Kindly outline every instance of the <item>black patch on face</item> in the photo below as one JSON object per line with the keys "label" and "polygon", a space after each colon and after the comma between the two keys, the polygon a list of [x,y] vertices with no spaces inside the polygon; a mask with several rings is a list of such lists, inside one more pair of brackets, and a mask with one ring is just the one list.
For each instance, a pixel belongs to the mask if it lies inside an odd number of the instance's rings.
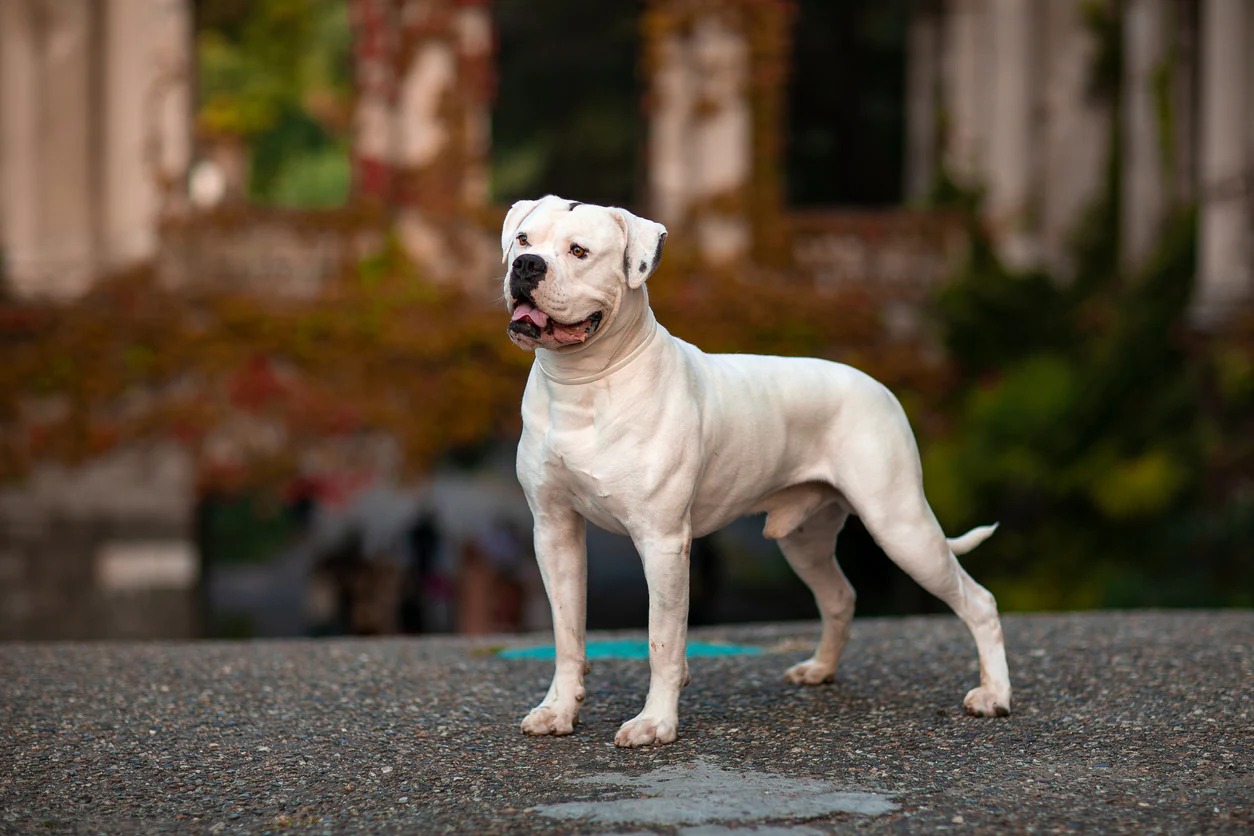
{"label": "black patch on face", "polygon": [[571,201],[569,204],[568,211],[572,211],[579,206],[584,205],[581,201]]}
{"label": "black patch on face", "polygon": [[528,319],[520,319],[510,323],[508,330],[528,338],[535,340],[539,339],[541,335],[541,329]]}
{"label": "black patch on face", "polygon": [[629,254],[625,249],[623,257],[623,271],[625,277],[629,277],[630,271],[630,265]]}
{"label": "black patch on face", "polygon": [[649,267],[645,261],[641,261],[638,268],[641,273],[645,273]]}
{"label": "black patch on face", "polygon": [[655,251],[652,264],[652,269],[656,270],[661,258],[665,241],[667,237],[667,232],[660,235]]}

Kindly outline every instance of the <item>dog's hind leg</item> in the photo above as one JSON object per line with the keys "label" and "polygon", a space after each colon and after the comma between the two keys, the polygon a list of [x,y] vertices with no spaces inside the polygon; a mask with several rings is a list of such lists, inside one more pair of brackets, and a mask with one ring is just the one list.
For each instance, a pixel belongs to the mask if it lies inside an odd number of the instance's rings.
{"label": "dog's hind leg", "polygon": [[[963,706],[968,713],[979,716],[1005,716],[1009,714],[1011,691],[1000,619],[994,597],[962,568],[919,487],[902,492],[892,503],[881,501],[866,509],[858,508],[859,514],[868,530],[888,556],[923,587],[949,605],[967,626],[976,641],[980,665],[981,684],[966,695]],[[970,540],[978,540],[984,537],[963,537],[953,543],[961,548]]]}
{"label": "dog's hind leg", "polygon": [[820,507],[789,532],[778,539],[780,547],[792,568],[812,591],[820,613],[822,629],[820,641],[812,657],[788,669],[784,675],[791,683],[816,685],[833,679],[842,653],[849,639],[856,595],[853,589],[841,570],[834,556],[836,540],[847,518],[847,511],[838,503],[833,502]]}

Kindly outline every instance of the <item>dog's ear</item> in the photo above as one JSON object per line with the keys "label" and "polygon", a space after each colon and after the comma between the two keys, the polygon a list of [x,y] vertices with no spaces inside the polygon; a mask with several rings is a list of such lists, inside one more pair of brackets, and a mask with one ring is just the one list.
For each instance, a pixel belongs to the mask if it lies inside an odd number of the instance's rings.
{"label": "dog's ear", "polygon": [[501,235],[502,259],[503,264],[507,259],[512,243],[523,220],[543,199],[537,200],[522,200],[515,202],[508,212],[503,223]]}
{"label": "dog's ear", "polygon": [[647,219],[641,218],[624,209],[611,207],[609,211],[624,230],[626,238],[623,266],[627,283],[631,289],[638,289],[655,272],[661,259],[665,241],[668,233],[664,225]]}

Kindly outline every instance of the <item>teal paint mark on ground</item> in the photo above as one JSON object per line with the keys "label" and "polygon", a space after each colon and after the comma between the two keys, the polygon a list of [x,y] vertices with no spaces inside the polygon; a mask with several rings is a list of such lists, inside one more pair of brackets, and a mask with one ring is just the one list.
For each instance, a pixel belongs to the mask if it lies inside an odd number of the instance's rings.
{"label": "teal paint mark on ground", "polygon": [[[586,653],[588,659],[648,659],[648,645],[646,640],[610,640],[587,642]],[[756,655],[763,652],[760,647],[729,644],[715,644],[699,642],[690,642],[687,647],[687,656],[694,657],[731,656],[736,655]],[[555,658],[555,649],[553,645],[542,645],[530,647],[505,649],[498,651],[499,657],[507,659],[528,659],[551,660]]]}

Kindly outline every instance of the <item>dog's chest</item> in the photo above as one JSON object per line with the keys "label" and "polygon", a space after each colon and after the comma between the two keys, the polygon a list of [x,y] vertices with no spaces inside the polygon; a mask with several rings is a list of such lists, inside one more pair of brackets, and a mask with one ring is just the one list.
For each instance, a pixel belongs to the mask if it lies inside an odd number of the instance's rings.
{"label": "dog's chest", "polygon": [[621,530],[621,521],[634,498],[649,492],[648,442],[651,435],[637,423],[633,423],[615,399],[603,392],[589,391],[579,393],[579,397],[549,403],[544,431],[532,435],[535,458],[541,469],[543,482],[550,487],[560,487],[579,511],[595,523],[611,530]]}

